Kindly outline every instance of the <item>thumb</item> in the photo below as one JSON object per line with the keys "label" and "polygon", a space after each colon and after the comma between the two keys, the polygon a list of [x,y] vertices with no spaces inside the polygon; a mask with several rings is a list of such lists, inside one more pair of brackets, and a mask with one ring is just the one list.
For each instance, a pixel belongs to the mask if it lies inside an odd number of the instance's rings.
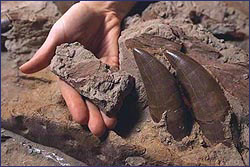
{"label": "thumb", "polygon": [[22,65],[19,69],[24,73],[28,74],[32,73],[37,72],[45,68],[49,65],[51,60],[53,57],[55,53],[56,47],[58,45],[60,45],[60,41],[56,32],[52,30],[51,30],[47,38],[44,43],[41,47],[29,61]]}
{"label": "thumb", "polygon": [[97,57],[101,59],[102,62],[114,67],[119,67],[119,57],[118,40],[120,32],[120,27],[118,26],[116,27],[115,27],[111,30],[110,31],[106,36],[106,37],[103,42],[103,46],[101,46],[101,48],[97,55]]}

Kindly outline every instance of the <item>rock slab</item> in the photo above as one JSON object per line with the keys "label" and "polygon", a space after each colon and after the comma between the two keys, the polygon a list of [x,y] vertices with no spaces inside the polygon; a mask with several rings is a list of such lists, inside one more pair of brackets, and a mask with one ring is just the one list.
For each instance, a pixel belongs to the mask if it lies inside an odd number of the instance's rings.
{"label": "rock slab", "polygon": [[99,109],[109,116],[114,116],[121,107],[122,103],[126,96],[130,93],[134,86],[134,78],[130,75],[124,71],[120,71],[103,63],[98,59],[92,53],[86,49],[79,43],[76,42],[71,44],[63,44],[57,47],[56,54],[52,60],[51,67],[52,72],[59,76],[63,80],[69,84],[79,92],[83,96],[91,101],[100,108]]}

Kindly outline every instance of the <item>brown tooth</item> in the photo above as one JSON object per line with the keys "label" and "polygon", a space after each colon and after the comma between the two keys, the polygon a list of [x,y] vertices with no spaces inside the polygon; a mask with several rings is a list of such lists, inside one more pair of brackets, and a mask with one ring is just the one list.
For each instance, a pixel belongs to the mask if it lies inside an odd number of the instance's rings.
{"label": "brown tooth", "polygon": [[149,34],[143,34],[139,36],[129,39],[128,38],[125,42],[126,47],[129,49],[137,48],[142,49],[150,53],[151,54],[156,53],[160,53],[166,48],[171,48],[171,49],[180,51],[182,48],[182,44],[174,42],[162,37]]}
{"label": "brown tooth", "polygon": [[195,61],[189,57],[180,52],[172,50],[167,50],[165,54],[169,61],[171,65],[175,68],[177,73],[177,77],[186,91],[189,99],[192,105],[193,113],[203,132],[206,137],[213,143],[217,143],[221,142],[226,143],[230,142],[225,139],[225,130],[227,125],[225,123],[225,117],[228,116],[228,111],[230,108],[229,104],[226,99],[222,90],[219,85],[213,77],[199,64]]}
{"label": "brown tooth", "polygon": [[183,108],[182,100],[178,90],[177,85],[173,76],[166,68],[165,66],[154,57],[147,52],[137,48],[133,50],[134,56],[142,78],[146,91],[150,110],[150,114],[154,122],[159,122],[162,118],[162,114],[166,111],[166,122],[168,130],[176,140],[180,140],[184,137],[188,135],[187,127],[185,122],[187,117],[185,116],[186,112]]}

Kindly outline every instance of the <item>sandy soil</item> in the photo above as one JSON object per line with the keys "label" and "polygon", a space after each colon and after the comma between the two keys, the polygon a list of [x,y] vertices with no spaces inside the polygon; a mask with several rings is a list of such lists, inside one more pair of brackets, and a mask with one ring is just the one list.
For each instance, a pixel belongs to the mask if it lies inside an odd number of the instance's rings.
{"label": "sandy soil", "polygon": [[[20,74],[17,67],[33,55],[31,54],[23,54],[13,55],[8,52],[1,52],[1,69],[2,73],[1,78],[1,110],[11,110],[11,112],[18,115],[20,111],[25,110],[25,114],[32,110],[36,110],[42,115],[44,111],[48,111],[51,113],[44,115],[55,118],[58,114],[59,116],[58,120],[71,120],[56,84],[56,77],[46,69],[35,74],[29,75]],[[70,157],[58,150],[53,148],[43,146],[32,142],[22,137],[12,133],[6,130],[2,130],[1,137],[2,142],[1,145],[1,165],[10,166],[8,165],[41,166],[59,166],[69,165],[78,166],[76,165],[85,166],[87,165]],[[151,131],[158,128],[154,126],[146,126],[150,123],[146,122],[147,123],[140,123],[134,135],[129,140],[136,142],[134,143],[139,145],[142,143],[146,144],[147,152],[152,153],[152,157],[159,158],[171,156],[176,153],[171,150],[167,151],[162,146],[162,142],[158,139],[150,141],[150,139],[158,137],[157,131]],[[32,5],[33,2],[23,1],[25,2],[1,2],[2,6],[1,10],[5,12],[8,8],[14,10],[18,8],[25,8],[25,6]],[[198,149],[190,155],[180,155],[175,159],[178,165],[180,159],[191,164],[192,166],[192,161],[198,159],[199,150]],[[237,8],[247,15],[249,12],[249,6],[244,2],[236,3],[238,2],[227,2],[228,6]],[[112,133],[114,140],[119,140],[121,139]],[[38,5],[39,6],[33,9],[39,11],[41,6]],[[205,162],[206,161],[207,156],[203,156]],[[103,159],[102,153],[99,158],[99,159]],[[169,159],[166,159],[165,165],[167,164]],[[38,45],[31,49],[35,50]],[[158,153],[166,151],[164,154]],[[162,148],[159,152],[158,148]],[[63,6],[63,11],[66,9]],[[206,162],[202,165],[207,165]],[[164,140],[167,138],[163,136]],[[221,164],[217,162],[216,165]],[[24,128],[23,132],[26,132]],[[90,138],[91,141],[94,138]]]}

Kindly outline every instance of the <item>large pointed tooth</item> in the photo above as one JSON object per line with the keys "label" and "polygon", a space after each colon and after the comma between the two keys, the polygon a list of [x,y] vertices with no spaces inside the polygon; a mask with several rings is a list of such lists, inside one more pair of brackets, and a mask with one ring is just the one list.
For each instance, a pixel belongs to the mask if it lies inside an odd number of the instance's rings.
{"label": "large pointed tooth", "polygon": [[185,110],[183,110],[182,100],[179,93],[175,79],[173,76],[161,62],[147,52],[136,47],[133,51],[135,59],[141,75],[146,91],[150,110],[150,114],[154,122],[159,122],[162,118],[163,113],[166,112],[167,115],[165,119],[166,119],[167,129],[173,136],[176,140],[180,140],[189,133],[185,125],[186,123]]}
{"label": "large pointed tooth", "polygon": [[225,117],[228,116],[228,111],[230,107],[224,95],[223,91],[219,85],[216,81],[209,73],[209,72],[198,63],[196,61],[180,52],[172,50],[167,50],[165,54],[170,63],[176,70],[178,79],[181,83],[183,87],[186,91],[191,102],[194,116],[197,121],[200,125],[203,132],[206,137],[213,143],[226,142],[225,133],[226,126],[223,122],[225,121]]}

